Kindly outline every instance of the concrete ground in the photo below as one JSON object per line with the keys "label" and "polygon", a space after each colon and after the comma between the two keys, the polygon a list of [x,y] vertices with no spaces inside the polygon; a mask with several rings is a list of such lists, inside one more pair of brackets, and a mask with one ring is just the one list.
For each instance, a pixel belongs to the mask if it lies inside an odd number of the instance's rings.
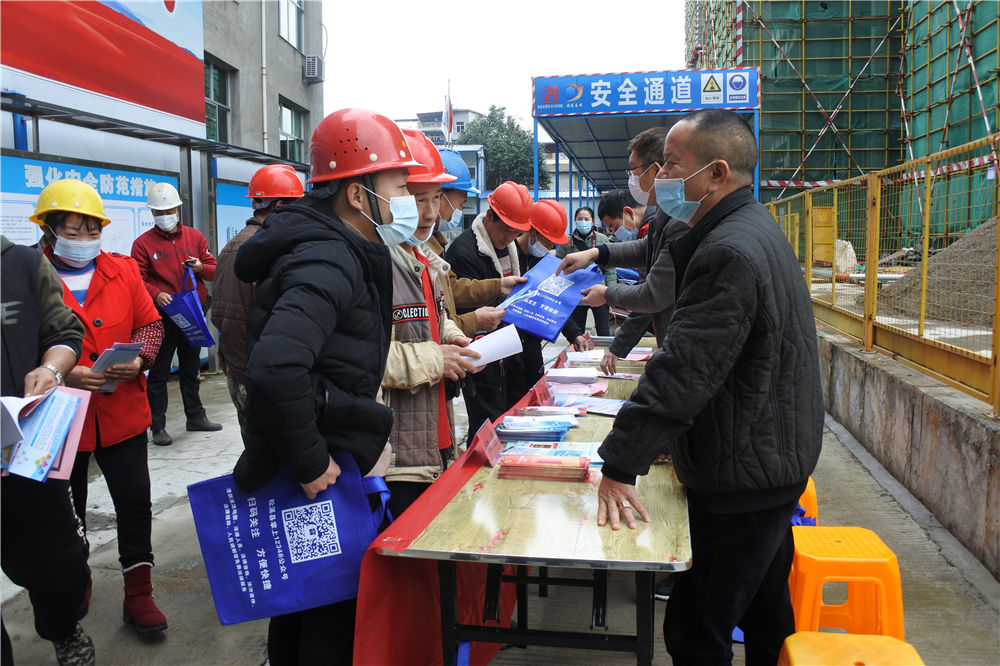
{"label": "concrete ground", "polygon": [[[205,376],[201,392],[210,417],[225,424],[220,433],[186,433],[176,382],[171,382],[168,430],[175,438],[170,447],[149,446],[149,465],[153,488],[153,542],[157,565],[153,571],[156,600],[168,618],[170,629],[156,637],[143,639],[121,621],[122,582],[115,545],[114,512],[99,470],[93,466],[88,507],[94,587],[90,613],[81,623],[95,640],[99,665],[191,664],[265,664],[265,621],[223,627],[216,617],[186,497],[186,485],[229,472],[243,446],[223,375]],[[858,525],[875,530],[898,556],[902,573],[906,636],[928,664],[971,665],[1000,663],[1000,584],[910,495],[883,470],[840,425],[828,419],[822,456],[814,477],[818,492],[820,523],[831,525]],[[56,664],[52,646],[35,635],[28,596],[4,578],[2,613],[12,640],[16,664]],[[589,591],[576,588],[551,588],[547,599],[530,596],[531,617],[542,627],[585,630],[589,622]],[[557,661],[585,664],[632,664],[635,660],[627,655],[541,648],[507,648],[495,659],[494,664],[546,664]],[[613,576],[608,629],[615,634],[634,628],[632,577]],[[655,664],[670,664],[658,632]],[[736,645],[734,663],[744,664],[742,648]],[[657,605],[657,626],[663,621],[663,603]],[[460,421],[459,436],[465,430],[464,419]]]}

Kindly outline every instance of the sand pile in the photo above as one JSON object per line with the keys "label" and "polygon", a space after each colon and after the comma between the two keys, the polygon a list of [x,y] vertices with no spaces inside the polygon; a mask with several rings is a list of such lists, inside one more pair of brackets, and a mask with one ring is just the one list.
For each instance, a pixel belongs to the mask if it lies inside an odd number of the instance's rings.
{"label": "sand pile", "polygon": [[[995,269],[996,231],[996,218],[992,218],[969,232],[946,248],[927,260],[927,318],[976,326],[991,327],[992,321]],[[878,296],[878,312],[896,314],[915,318],[919,317],[920,268],[918,263],[904,278],[880,288]]]}

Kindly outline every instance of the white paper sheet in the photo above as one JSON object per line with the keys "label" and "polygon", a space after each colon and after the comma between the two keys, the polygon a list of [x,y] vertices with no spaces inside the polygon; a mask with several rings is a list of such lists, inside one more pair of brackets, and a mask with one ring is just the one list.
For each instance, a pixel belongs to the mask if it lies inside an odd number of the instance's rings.
{"label": "white paper sheet", "polygon": [[478,367],[513,355],[522,352],[521,341],[515,326],[506,326],[474,341],[467,348],[481,353],[481,359],[469,359]]}

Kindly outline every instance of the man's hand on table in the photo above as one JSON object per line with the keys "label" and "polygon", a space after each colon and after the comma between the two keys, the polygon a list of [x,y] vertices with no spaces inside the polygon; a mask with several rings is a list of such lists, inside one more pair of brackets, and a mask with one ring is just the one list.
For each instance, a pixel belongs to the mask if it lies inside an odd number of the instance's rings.
{"label": "man's hand on table", "polygon": [[604,374],[610,375],[614,375],[616,371],[616,363],[619,358],[609,351],[606,351],[600,363],[600,368]]}
{"label": "man's hand on table", "polygon": [[625,522],[631,530],[637,527],[635,513],[639,515],[644,522],[650,522],[650,515],[638,499],[635,487],[630,485],[617,482],[602,476],[598,489],[598,513],[597,522],[600,527],[610,522],[612,530],[619,530],[621,526],[621,518],[624,517]]}

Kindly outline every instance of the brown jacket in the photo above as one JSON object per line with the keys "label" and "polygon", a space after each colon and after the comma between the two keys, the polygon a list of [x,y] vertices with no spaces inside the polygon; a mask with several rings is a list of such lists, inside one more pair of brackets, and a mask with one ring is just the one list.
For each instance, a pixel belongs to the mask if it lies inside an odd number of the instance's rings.
{"label": "brown jacket", "polygon": [[[427,254],[432,287],[436,295],[433,313],[426,307],[422,284],[423,265],[401,246],[391,247],[393,292],[392,335],[382,385],[383,403],[396,411],[390,438],[392,449],[392,463],[385,479],[392,481],[431,482],[443,472],[438,446],[437,429],[439,391],[437,386],[444,378],[444,359],[439,345],[432,340],[428,316],[437,318],[442,343],[447,344],[462,333],[448,317],[440,278],[450,269],[445,261],[432,253]],[[449,422],[453,418],[449,400],[447,407]]]}
{"label": "brown jacket", "polygon": [[218,351],[220,360],[224,365],[225,372],[240,384],[247,384],[246,373],[248,352],[245,340],[249,313],[254,303],[254,286],[241,281],[235,276],[234,265],[237,251],[241,245],[261,228],[261,222],[251,217],[243,229],[227,243],[219,255],[212,297],[211,320],[220,331]]}
{"label": "brown jacket", "polygon": [[[457,277],[453,271],[449,270],[447,274],[447,279],[441,281],[451,319],[462,331],[467,337],[473,337],[477,331],[477,320],[474,312],[467,312],[463,314],[456,314],[458,308],[475,308],[496,304],[501,299],[500,278],[477,280]],[[443,257],[444,249],[433,234],[423,246],[428,250],[434,252],[438,257]]]}

